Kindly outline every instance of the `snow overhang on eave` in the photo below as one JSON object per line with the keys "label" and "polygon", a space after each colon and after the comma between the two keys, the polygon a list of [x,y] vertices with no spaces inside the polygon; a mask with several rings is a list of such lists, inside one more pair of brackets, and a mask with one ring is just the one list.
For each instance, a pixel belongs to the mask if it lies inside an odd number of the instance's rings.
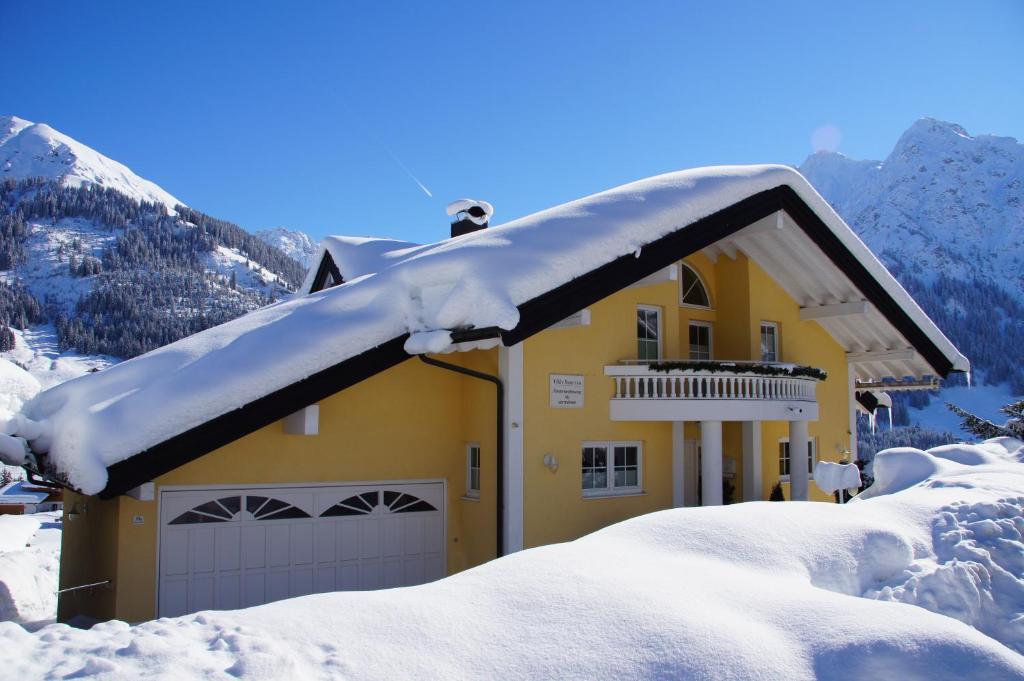
{"label": "snow overhang on eave", "polygon": [[[500,332],[505,346],[517,343],[684,257],[730,237],[758,221],[783,211],[829,260],[836,266],[939,376],[967,363],[911,300],[909,307],[896,299],[909,297],[838,217],[808,185],[802,184],[798,191],[786,183],[751,194],[705,217],[696,219],[604,264],[599,265],[516,306],[520,320],[514,328]],[[409,333],[395,338],[381,339],[379,345],[223,414],[211,416],[208,421],[108,466],[108,481],[100,496],[108,497],[120,494],[296,411],[410,358],[404,347]],[[851,251],[849,244],[859,245],[859,252]],[[871,271],[873,261],[882,274]]]}

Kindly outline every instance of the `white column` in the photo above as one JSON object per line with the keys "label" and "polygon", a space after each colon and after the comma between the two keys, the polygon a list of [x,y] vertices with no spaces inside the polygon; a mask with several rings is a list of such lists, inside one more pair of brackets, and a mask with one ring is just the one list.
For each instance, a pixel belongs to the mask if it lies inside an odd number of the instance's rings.
{"label": "white column", "polygon": [[672,474],[673,508],[679,508],[685,506],[685,452],[684,429],[685,423],[681,421],[673,421],[671,425],[672,429]]}
{"label": "white column", "polygon": [[505,500],[504,551],[506,555],[523,549],[523,526],[524,427],[523,420],[523,344],[519,343],[510,347],[499,346],[499,373],[505,390],[504,429],[504,494]]}
{"label": "white column", "polygon": [[789,421],[789,437],[791,500],[796,501],[809,501],[808,441],[808,421]]}
{"label": "white column", "polygon": [[857,460],[858,456],[857,420],[856,387],[856,367],[852,364],[848,364],[849,399],[848,410],[849,408],[850,456],[851,463]]}
{"label": "white column", "polygon": [[723,469],[722,433],[722,421],[701,421],[701,446],[702,506],[709,506],[722,505],[723,499],[722,491]]}
{"label": "white column", "polygon": [[762,430],[760,421],[747,421],[742,423],[743,486],[743,501],[759,501],[763,499],[762,480]]}

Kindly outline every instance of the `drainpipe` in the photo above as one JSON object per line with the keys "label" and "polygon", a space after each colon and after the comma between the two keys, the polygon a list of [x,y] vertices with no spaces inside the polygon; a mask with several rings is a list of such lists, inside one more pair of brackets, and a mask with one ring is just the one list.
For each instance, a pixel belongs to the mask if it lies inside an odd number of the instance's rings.
{"label": "drainpipe", "polygon": [[497,483],[496,498],[496,512],[497,520],[496,535],[497,539],[496,556],[500,557],[504,555],[503,549],[504,539],[504,519],[505,515],[504,502],[504,387],[499,377],[431,358],[420,353],[419,359],[426,364],[475,378],[493,383],[496,390],[496,434],[496,479]]}

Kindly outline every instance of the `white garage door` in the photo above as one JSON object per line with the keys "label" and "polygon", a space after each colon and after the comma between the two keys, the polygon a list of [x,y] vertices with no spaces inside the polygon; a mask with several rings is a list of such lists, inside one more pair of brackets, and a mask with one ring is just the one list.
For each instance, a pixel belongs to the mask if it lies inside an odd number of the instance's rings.
{"label": "white garage door", "polygon": [[317,592],[376,589],[425,583],[443,577],[445,564],[444,483],[384,484],[236,489],[173,490],[161,492],[158,604],[158,616],[175,616],[206,609],[234,609]]}

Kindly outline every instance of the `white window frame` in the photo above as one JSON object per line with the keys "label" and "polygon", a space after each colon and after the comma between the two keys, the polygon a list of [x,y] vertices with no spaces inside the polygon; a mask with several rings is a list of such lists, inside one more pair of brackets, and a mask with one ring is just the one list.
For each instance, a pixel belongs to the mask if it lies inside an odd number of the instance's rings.
{"label": "white window frame", "polygon": [[[818,446],[816,437],[809,437],[808,440],[811,450],[809,456],[809,471],[808,478],[813,481],[813,471],[818,459]],[[787,445],[786,449],[789,450],[789,438],[785,437],[778,440],[779,446],[779,454],[777,458],[779,469],[779,477],[781,482],[789,482],[791,477],[790,474],[781,475],[781,464],[782,460],[781,451],[783,444]],[[790,451],[789,465],[791,471],[792,465],[792,456]]]}
{"label": "white window frame", "polygon": [[[683,262],[680,262],[679,281],[679,305],[682,307],[704,310],[713,310],[713,302],[710,294],[710,290],[702,276],[696,268]],[[683,274],[683,268],[689,269],[694,275],[697,281],[703,289],[709,304],[705,306],[684,302],[686,292],[683,288],[685,278]]]}
{"label": "white window frame", "polygon": [[777,322],[761,321],[759,328],[759,342],[763,343],[764,329],[769,328],[773,329],[774,347],[774,359],[766,359],[762,349],[761,356],[761,360],[769,362],[780,362],[780,327]]}
{"label": "white window frame", "polygon": [[[581,444],[580,450],[581,456],[581,490],[584,498],[594,498],[624,496],[643,494],[643,443],[639,441],[586,441]],[[606,488],[600,488],[582,489],[582,455],[584,448],[602,447],[607,449],[607,463]],[[637,484],[633,486],[614,487],[614,447],[635,447],[637,451]]]}
{"label": "white window frame", "polygon": [[[642,311],[654,312],[657,320],[657,360],[663,359],[663,319],[662,308],[658,306],[640,304],[636,308],[638,314],[642,309]],[[639,342],[641,339],[637,336],[637,359],[640,359],[639,346]]]}
{"label": "white window frame", "polygon": [[[466,457],[466,489],[465,496],[472,499],[480,499],[481,471],[481,448],[478,442],[470,442],[465,445]],[[477,474],[477,482],[478,486],[475,490],[472,486],[473,475],[472,474],[474,469],[473,462],[473,451],[476,450],[477,460],[477,466],[475,467]]]}
{"label": "white window frame", "polygon": [[[694,320],[690,319],[688,324],[687,331],[688,355],[688,359],[695,361],[709,361],[714,359],[714,348],[713,323],[701,320]],[[708,328],[708,357],[703,359],[697,359],[692,356],[692,344],[690,344],[690,336],[689,332],[690,328],[694,326]]]}

